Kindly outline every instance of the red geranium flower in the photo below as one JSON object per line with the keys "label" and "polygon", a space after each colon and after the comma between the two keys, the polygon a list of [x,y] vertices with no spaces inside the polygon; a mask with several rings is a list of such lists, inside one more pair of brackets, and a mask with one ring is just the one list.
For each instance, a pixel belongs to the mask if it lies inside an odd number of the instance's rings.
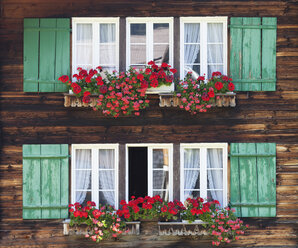
{"label": "red geranium flower", "polygon": [[228,85],[228,89],[231,91],[233,91],[235,88],[234,84],[230,82]]}
{"label": "red geranium flower", "polygon": [[223,88],[223,84],[221,82],[217,82],[215,83],[215,87],[217,90],[221,90]]}
{"label": "red geranium flower", "polygon": [[65,83],[69,81],[69,76],[68,75],[64,75],[60,77],[57,79],[63,83]]}

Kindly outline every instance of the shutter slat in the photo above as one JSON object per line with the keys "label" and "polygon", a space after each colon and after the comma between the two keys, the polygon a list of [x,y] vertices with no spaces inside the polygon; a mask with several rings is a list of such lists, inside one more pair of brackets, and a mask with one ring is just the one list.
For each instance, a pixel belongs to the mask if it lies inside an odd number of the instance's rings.
{"label": "shutter slat", "polygon": [[55,88],[55,92],[66,92],[67,90],[67,86],[59,81],[58,82],[58,78],[63,75],[67,75],[70,76],[70,33],[67,29],[71,28],[70,27],[70,20],[68,19],[57,19],[57,28],[65,28],[65,30],[64,31],[56,32],[56,54],[55,75],[55,82],[56,80]]}
{"label": "shutter slat", "polygon": [[266,17],[261,18],[257,17],[250,17],[246,18],[232,17],[230,20],[230,74],[235,84],[235,91],[274,91],[276,87],[276,35],[277,19]]}
{"label": "shutter slat", "polygon": [[[230,190],[231,194],[230,196],[231,206],[236,208],[236,216],[249,217],[272,217],[276,215],[276,145],[273,143],[231,143],[230,153],[234,155],[230,157],[231,166],[230,170],[231,176]],[[269,156],[263,156],[267,154]]]}
{"label": "shutter slat", "polygon": [[[261,79],[261,29],[243,29],[243,44],[242,48],[243,52],[242,79]],[[257,83],[242,83],[242,90],[247,91],[257,91],[261,90],[261,85]],[[243,25],[261,25],[261,18],[255,17],[253,18],[243,18]]]}
{"label": "shutter slat", "polygon": [[[276,29],[266,29],[262,31],[262,78],[265,79],[272,80],[276,78]],[[262,90],[265,91],[275,91],[276,89],[276,83],[272,82],[266,82],[262,83]],[[264,17],[263,20],[263,24],[269,25],[274,24],[276,26],[277,22],[276,18],[272,18]]]}
{"label": "shutter slat", "polygon": [[37,30],[31,30],[27,28],[38,28],[39,26],[39,19],[24,19],[24,54],[23,61],[24,65],[23,78],[24,82],[23,83],[23,88],[24,92],[38,92],[38,75],[39,47],[39,31]]}
{"label": "shutter slat", "polygon": [[[39,83],[39,92],[54,92],[55,88],[53,83],[42,83],[42,81],[55,81],[55,70],[56,38],[56,32],[53,30],[40,30],[40,60],[39,79],[41,80]],[[56,28],[56,23],[57,23],[56,19],[48,19],[44,18],[40,20],[40,27],[52,28]]]}
{"label": "shutter slat", "polygon": [[[23,203],[23,219],[40,219],[67,218],[68,214],[68,181],[68,145],[23,145],[23,158],[24,170],[23,174],[24,182],[23,193],[25,197],[38,195],[39,201],[31,202],[31,203],[25,200]],[[32,174],[28,173],[29,170],[38,176],[39,180],[36,179]],[[31,167],[25,165],[29,163]]]}

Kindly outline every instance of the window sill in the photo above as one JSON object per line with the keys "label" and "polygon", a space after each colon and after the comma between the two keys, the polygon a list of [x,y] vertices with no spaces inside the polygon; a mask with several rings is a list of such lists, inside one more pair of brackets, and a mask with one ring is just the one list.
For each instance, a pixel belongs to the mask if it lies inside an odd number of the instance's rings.
{"label": "window sill", "polygon": [[[209,234],[207,229],[203,226],[204,222],[197,222],[189,223],[184,221],[182,222],[157,222],[158,228],[158,236],[208,236]],[[75,226],[77,225],[71,226],[69,225],[70,221],[69,219],[63,221],[63,235],[86,235],[89,231],[89,227],[85,225]],[[144,231],[142,228],[142,223],[139,221],[135,221],[133,222],[126,222],[129,232],[122,234],[125,235],[134,235],[139,236],[148,235],[148,230]]]}

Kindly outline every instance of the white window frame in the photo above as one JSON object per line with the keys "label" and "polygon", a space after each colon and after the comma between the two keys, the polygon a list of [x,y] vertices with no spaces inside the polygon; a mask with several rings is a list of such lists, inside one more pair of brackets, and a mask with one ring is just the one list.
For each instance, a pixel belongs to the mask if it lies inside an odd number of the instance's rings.
{"label": "white window frame", "polygon": [[180,20],[180,78],[183,79],[184,77],[184,23],[196,23],[200,24],[200,76],[206,75],[206,79],[211,77],[213,75],[208,75],[207,51],[207,23],[223,23],[223,74],[227,74],[227,62],[228,64],[227,57],[227,25],[228,17],[181,17]]}
{"label": "white window frame", "polygon": [[[76,50],[77,41],[76,40],[77,33],[76,26],[78,24],[92,24],[92,55],[93,53],[92,60],[92,68],[94,69],[98,66],[109,66],[107,65],[101,65],[99,61],[99,45],[100,41],[99,32],[99,25],[102,24],[115,24],[115,43],[116,49],[115,53],[116,57],[115,59],[116,63],[115,66],[116,66],[115,70],[119,70],[119,22],[120,18],[118,17],[109,18],[111,17],[90,18],[80,17],[75,17],[73,18],[72,19],[72,75],[76,73],[77,73],[77,68],[79,63],[77,63]],[[115,65],[110,65],[113,66]]]}
{"label": "white window frame", "polygon": [[216,148],[223,149],[223,203],[223,207],[227,206],[228,202],[227,197],[227,171],[228,155],[227,157],[228,151],[228,143],[181,143],[180,146],[180,200],[182,201],[184,198],[184,149],[200,149],[200,197],[207,199],[207,148]]}
{"label": "white window frame", "polygon": [[169,151],[168,157],[169,161],[169,201],[173,201],[173,144],[165,143],[139,143],[135,144],[126,144],[126,190],[125,194],[126,198],[126,201],[129,201],[129,157],[128,159],[129,153],[129,148],[132,147],[147,147],[148,155],[148,183],[147,187],[148,193],[149,196],[153,196],[153,163],[152,159],[153,153],[152,154],[153,149],[168,149]]}
{"label": "white window frame", "polygon": [[[97,207],[99,204],[99,190],[99,178],[98,155],[98,150],[103,149],[110,149],[114,150],[115,158],[114,163],[115,161],[114,169],[115,173],[114,177],[115,183],[115,208],[118,209],[119,182],[118,183],[119,177],[119,144],[73,144],[72,147],[71,171],[71,202],[74,203],[76,198],[75,197],[76,187],[75,189],[76,182],[76,178],[75,174],[76,170],[75,164],[76,158],[76,149],[91,149],[91,164],[92,162],[91,171],[91,178],[92,182],[91,189],[91,200],[95,202]],[[106,190],[101,190],[104,191]]]}

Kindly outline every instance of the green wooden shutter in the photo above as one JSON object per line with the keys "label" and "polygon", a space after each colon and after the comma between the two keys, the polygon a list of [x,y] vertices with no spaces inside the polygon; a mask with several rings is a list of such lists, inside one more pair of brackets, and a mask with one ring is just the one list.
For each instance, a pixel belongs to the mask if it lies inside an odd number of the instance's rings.
{"label": "green wooden shutter", "polygon": [[29,19],[24,19],[24,92],[64,92],[68,90],[65,85],[58,81],[58,78],[63,75],[70,75],[70,19],[54,19],[56,18],[48,19],[44,18],[38,19],[27,18]]}
{"label": "green wooden shutter", "polygon": [[68,202],[69,186],[68,145],[64,144],[58,145],[23,145],[23,219],[41,219],[64,218],[68,218]]}
{"label": "green wooden shutter", "polygon": [[276,87],[276,37],[277,19],[272,17],[250,17],[246,18],[238,17],[232,17],[230,20],[230,74],[235,84],[235,91],[275,91]]}
{"label": "green wooden shutter", "polygon": [[230,147],[230,205],[236,209],[236,215],[242,217],[272,217],[276,216],[276,144],[272,143],[232,143]]}

